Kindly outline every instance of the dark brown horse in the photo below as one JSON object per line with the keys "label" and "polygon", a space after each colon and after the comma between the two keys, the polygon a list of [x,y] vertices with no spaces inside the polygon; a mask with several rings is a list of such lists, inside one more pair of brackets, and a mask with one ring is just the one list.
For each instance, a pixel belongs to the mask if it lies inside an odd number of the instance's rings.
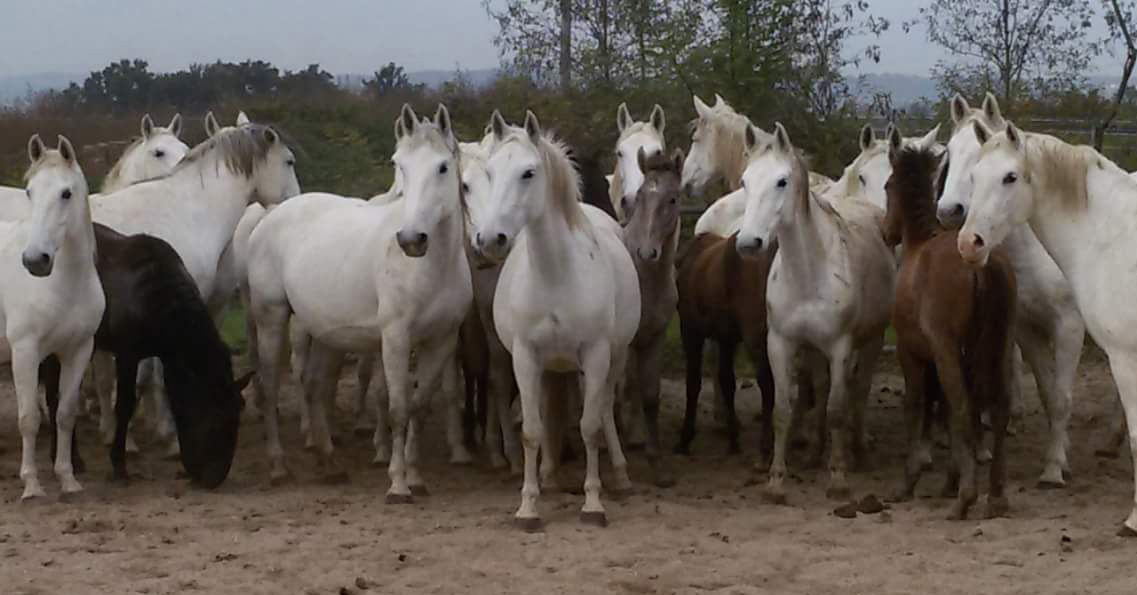
{"label": "dark brown horse", "polygon": [[892,322],[897,334],[897,351],[906,382],[906,421],[909,437],[909,454],[898,500],[911,499],[922,468],[919,445],[926,427],[924,418],[928,399],[942,395],[947,405],[953,458],[944,494],[957,493],[949,518],[962,520],[976,499],[976,451],[981,436],[980,413],[986,408],[990,413],[994,440],[987,511],[988,517],[1005,514],[1008,506],[1005,494],[1005,435],[1009,416],[1013,327],[1016,311],[1016,284],[1013,271],[1003,253],[994,252],[987,267],[968,266],[959,255],[955,231],[940,231],[936,218],[933,182],[939,157],[926,149],[902,148],[898,130],[890,137],[893,173],[887,184],[886,240],[890,245],[903,244],[902,261],[897,280]]}
{"label": "dark brown horse", "polygon": [[[227,477],[236,448],[239,421],[243,400],[240,392],[251,375],[235,381],[229,352],[215,327],[200,293],[176,252],[165,241],[146,235],[125,236],[96,223],[96,266],[106,298],[106,308],[95,338],[95,348],[115,355],[117,384],[116,429],[111,455],[114,479],[127,480],[125,447],[128,425],[135,409],[137,367],[142,358],[157,357],[162,361],[165,382],[181,448],[181,460],[192,481],[209,489],[218,486]],[[50,404],[57,400],[51,389],[58,386],[54,376],[46,376]],[[44,367],[55,372],[52,361]]]}
{"label": "dark brown horse", "polygon": [[719,345],[718,377],[727,414],[727,426],[730,454],[739,453],[739,425],[734,403],[735,387],[734,361],[738,345],[742,342],[751,358],[762,395],[762,421],[760,448],[764,459],[771,454],[773,442],[772,412],[774,400],[774,384],[766,347],[767,324],[766,315],[766,283],[776,246],[753,258],[742,259],[735,247],[735,236],[724,238],[709,233],[696,236],[687,248],[677,274],[678,306],[683,347],[686,359],[686,410],[679,442],[675,449],[678,454],[689,454],[691,442],[694,438],[698,400],[702,385],[703,345],[709,339]]}

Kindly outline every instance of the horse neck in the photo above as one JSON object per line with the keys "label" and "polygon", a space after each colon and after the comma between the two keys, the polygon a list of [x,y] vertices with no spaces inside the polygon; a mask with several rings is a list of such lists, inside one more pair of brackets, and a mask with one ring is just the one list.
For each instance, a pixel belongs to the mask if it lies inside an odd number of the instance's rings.
{"label": "horse neck", "polygon": [[[908,204],[904,205],[904,211],[902,215],[902,244],[905,249],[912,249],[928,241],[936,232],[939,226],[934,211],[935,202],[930,195],[917,197],[915,201],[909,198]],[[914,206],[916,201],[922,201],[922,204]]]}
{"label": "horse neck", "polygon": [[733,192],[741,187],[741,178],[747,165],[745,146],[745,139],[742,133],[734,131],[738,126],[733,127],[724,122],[719,125],[718,135],[727,135],[727,140],[723,142],[715,142],[719,149],[715,157],[729,191]]}
{"label": "horse neck", "polygon": [[[553,284],[558,284],[572,280],[568,273],[574,266],[573,250],[574,246],[572,238],[576,230],[571,226],[567,217],[553,203],[554,197],[548,195],[545,211],[530,222],[526,229],[527,239],[527,250],[535,272],[544,277]],[[578,225],[589,225],[586,215],[580,213],[578,217]]]}
{"label": "horse neck", "polygon": [[669,286],[674,287],[676,274],[675,263],[681,227],[681,222],[677,221],[675,227],[662,244],[662,253],[659,259],[653,263],[647,263],[638,258],[634,260],[642,288],[665,288]]}
{"label": "horse neck", "polygon": [[212,240],[209,245],[217,245],[220,251],[229,242],[255,191],[255,185],[251,179],[230,170],[225,164],[207,158],[203,162],[178,170],[164,181],[191,196],[174,197],[177,203],[173,208],[183,210],[196,222],[200,222],[201,228],[194,232]]}
{"label": "horse neck", "polygon": [[424,258],[428,268],[438,276],[449,277],[457,264],[467,258],[466,249],[469,245],[465,219],[460,208],[455,208],[440,219],[435,230],[430,235],[430,248]]}
{"label": "horse neck", "polygon": [[56,258],[57,263],[78,269],[87,269],[94,270],[96,244],[93,223],[91,218],[89,206],[85,205],[80,209],[76,217],[68,222],[66,239]]}
{"label": "horse neck", "polygon": [[815,204],[811,195],[807,189],[805,194],[785,203],[777,225],[778,257],[782,260],[784,275],[788,282],[806,295],[814,294],[821,279],[827,275],[832,261],[836,255],[828,253],[834,242],[828,240],[837,232],[835,224],[819,205]]}

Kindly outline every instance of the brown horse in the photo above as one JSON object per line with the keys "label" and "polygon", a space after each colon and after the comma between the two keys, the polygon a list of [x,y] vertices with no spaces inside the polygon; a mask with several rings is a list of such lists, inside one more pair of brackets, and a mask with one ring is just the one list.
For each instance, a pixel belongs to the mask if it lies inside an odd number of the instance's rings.
{"label": "brown horse", "polygon": [[751,358],[762,395],[762,421],[760,448],[764,460],[772,451],[773,440],[772,411],[774,400],[774,383],[766,348],[766,282],[776,249],[768,250],[758,257],[743,259],[735,248],[735,236],[725,238],[710,234],[700,234],[688,246],[678,272],[678,307],[683,347],[686,359],[686,410],[676,454],[689,454],[695,431],[697,404],[702,385],[703,347],[708,338],[719,345],[718,377],[726,410],[730,454],[739,453],[739,426],[734,404],[735,386],[734,359],[739,342],[744,345]]}
{"label": "brown horse", "polygon": [[890,159],[894,170],[887,184],[886,242],[903,246],[892,318],[898,341],[897,351],[906,382],[906,421],[909,437],[909,450],[904,483],[896,497],[899,501],[912,498],[922,467],[919,447],[925,427],[926,400],[942,394],[948,408],[953,459],[944,495],[955,492],[957,498],[948,518],[965,519],[968,509],[976,500],[976,449],[980,441],[980,411],[989,409],[994,440],[987,511],[989,517],[1004,514],[1009,506],[1005,494],[1005,435],[1009,416],[1013,328],[1016,311],[1016,280],[1005,255],[996,252],[984,269],[965,264],[957,249],[956,232],[941,231],[936,220],[933,182],[939,159],[931,150],[902,147],[898,130],[890,137]]}

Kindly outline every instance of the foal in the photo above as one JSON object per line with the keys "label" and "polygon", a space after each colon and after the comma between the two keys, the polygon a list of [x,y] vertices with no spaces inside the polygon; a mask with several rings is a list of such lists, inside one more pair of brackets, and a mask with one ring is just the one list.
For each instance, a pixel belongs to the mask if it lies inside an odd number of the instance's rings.
{"label": "foal", "polygon": [[945,492],[959,491],[948,518],[963,519],[976,498],[976,448],[980,436],[979,415],[982,409],[990,407],[994,438],[987,512],[989,518],[1006,513],[1004,441],[1009,414],[1012,332],[1016,311],[1016,286],[1014,273],[1004,255],[997,251],[986,268],[965,264],[957,249],[957,231],[940,232],[936,220],[933,180],[939,157],[925,148],[901,148],[899,133],[894,132],[889,155],[894,171],[887,185],[886,239],[890,245],[903,244],[902,257],[891,320],[897,335],[897,352],[905,378],[909,450],[904,483],[896,499],[911,499],[921,471],[920,445],[924,428],[925,400],[942,391],[949,409],[953,462]]}

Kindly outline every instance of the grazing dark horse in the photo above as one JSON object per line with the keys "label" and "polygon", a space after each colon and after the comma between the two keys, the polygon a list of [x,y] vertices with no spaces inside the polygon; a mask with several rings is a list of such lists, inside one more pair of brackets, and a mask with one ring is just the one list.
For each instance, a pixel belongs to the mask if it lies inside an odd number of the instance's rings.
{"label": "grazing dark horse", "polygon": [[675,265],[680,229],[680,179],[684,157],[682,150],[676,150],[670,158],[660,152],[646,158],[642,146],[637,153],[638,166],[644,175],[644,181],[637,192],[633,205],[624,213],[627,220],[624,235],[624,243],[632,257],[639,280],[641,300],[641,317],[639,327],[632,343],[628,361],[626,390],[633,405],[642,407],[647,429],[646,451],[654,472],[656,486],[665,487],[675,484],[670,472],[662,462],[659,441],[658,419],[662,360],[668,326],[673,318],[678,300]]}
{"label": "grazing dark horse", "polygon": [[994,252],[987,267],[968,266],[958,254],[956,231],[941,231],[937,223],[933,182],[939,157],[927,149],[901,147],[898,131],[889,142],[893,172],[887,186],[886,243],[903,245],[901,261],[891,322],[897,333],[897,351],[906,384],[906,422],[909,438],[909,454],[898,500],[911,499],[923,465],[919,453],[928,401],[942,394],[948,410],[953,458],[944,495],[956,492],[957,499],[948,518],[965,519],[969,507],[976,501],[976,450],[981,436],[980,413],[989,409],[994,440],[987,511],[988,517],[1003,515],[1009,506],[1005,494],[1005,438],[1010,409],[1011,364],[1016,306],[1016,280],[1005,254]]}
{"label": "grazing dark horse", "polygon": [[[142,358],[157,357],[162,361],[165,381],[181,447],[181,459],[188,476],[199,485],[213,489],[226,479],[236,448],[239,420],[243,402],[241,391],[251,374],[235,382],[230,354],[215,327],[200,293],[176,252],[165,241],[146,235],[125,236],[96,222],[96,266],[106,298],[107,306],[95,337],[95,349],[112,353],[116,363],[117,391],[115,409],[117,424],[111,454],[114,480],[127,480],[125,448],[128,425],[135,409],[137,367]],[[48,389],[54,385],[53,377],[48,376]]]}
{"label": "grazing dark horse", "polygon": [[762,420],[760,447],[764,460],[771,454],[773,442],[772,412],[774,401],[774,383],[766,348],[767,323],[766,312],[766,291],[767,279],[776,250],[776,246],[753,258],[742,258],[735,248],[735,236],[725,238],[710,234],[700,234],[688,246],[678,270],[678,305],[683,349],[686,357],[686,410],[676,454],[688,454],[695,432],[697,405],[702,386],[703,347],[707,340],[715,341],[719,347],[718,376],[727,413],[729,453],[739,453],[739,425],[734,403],[735,387],[734,361],[738,344],[742,343],[750,355],[762,395]]}

